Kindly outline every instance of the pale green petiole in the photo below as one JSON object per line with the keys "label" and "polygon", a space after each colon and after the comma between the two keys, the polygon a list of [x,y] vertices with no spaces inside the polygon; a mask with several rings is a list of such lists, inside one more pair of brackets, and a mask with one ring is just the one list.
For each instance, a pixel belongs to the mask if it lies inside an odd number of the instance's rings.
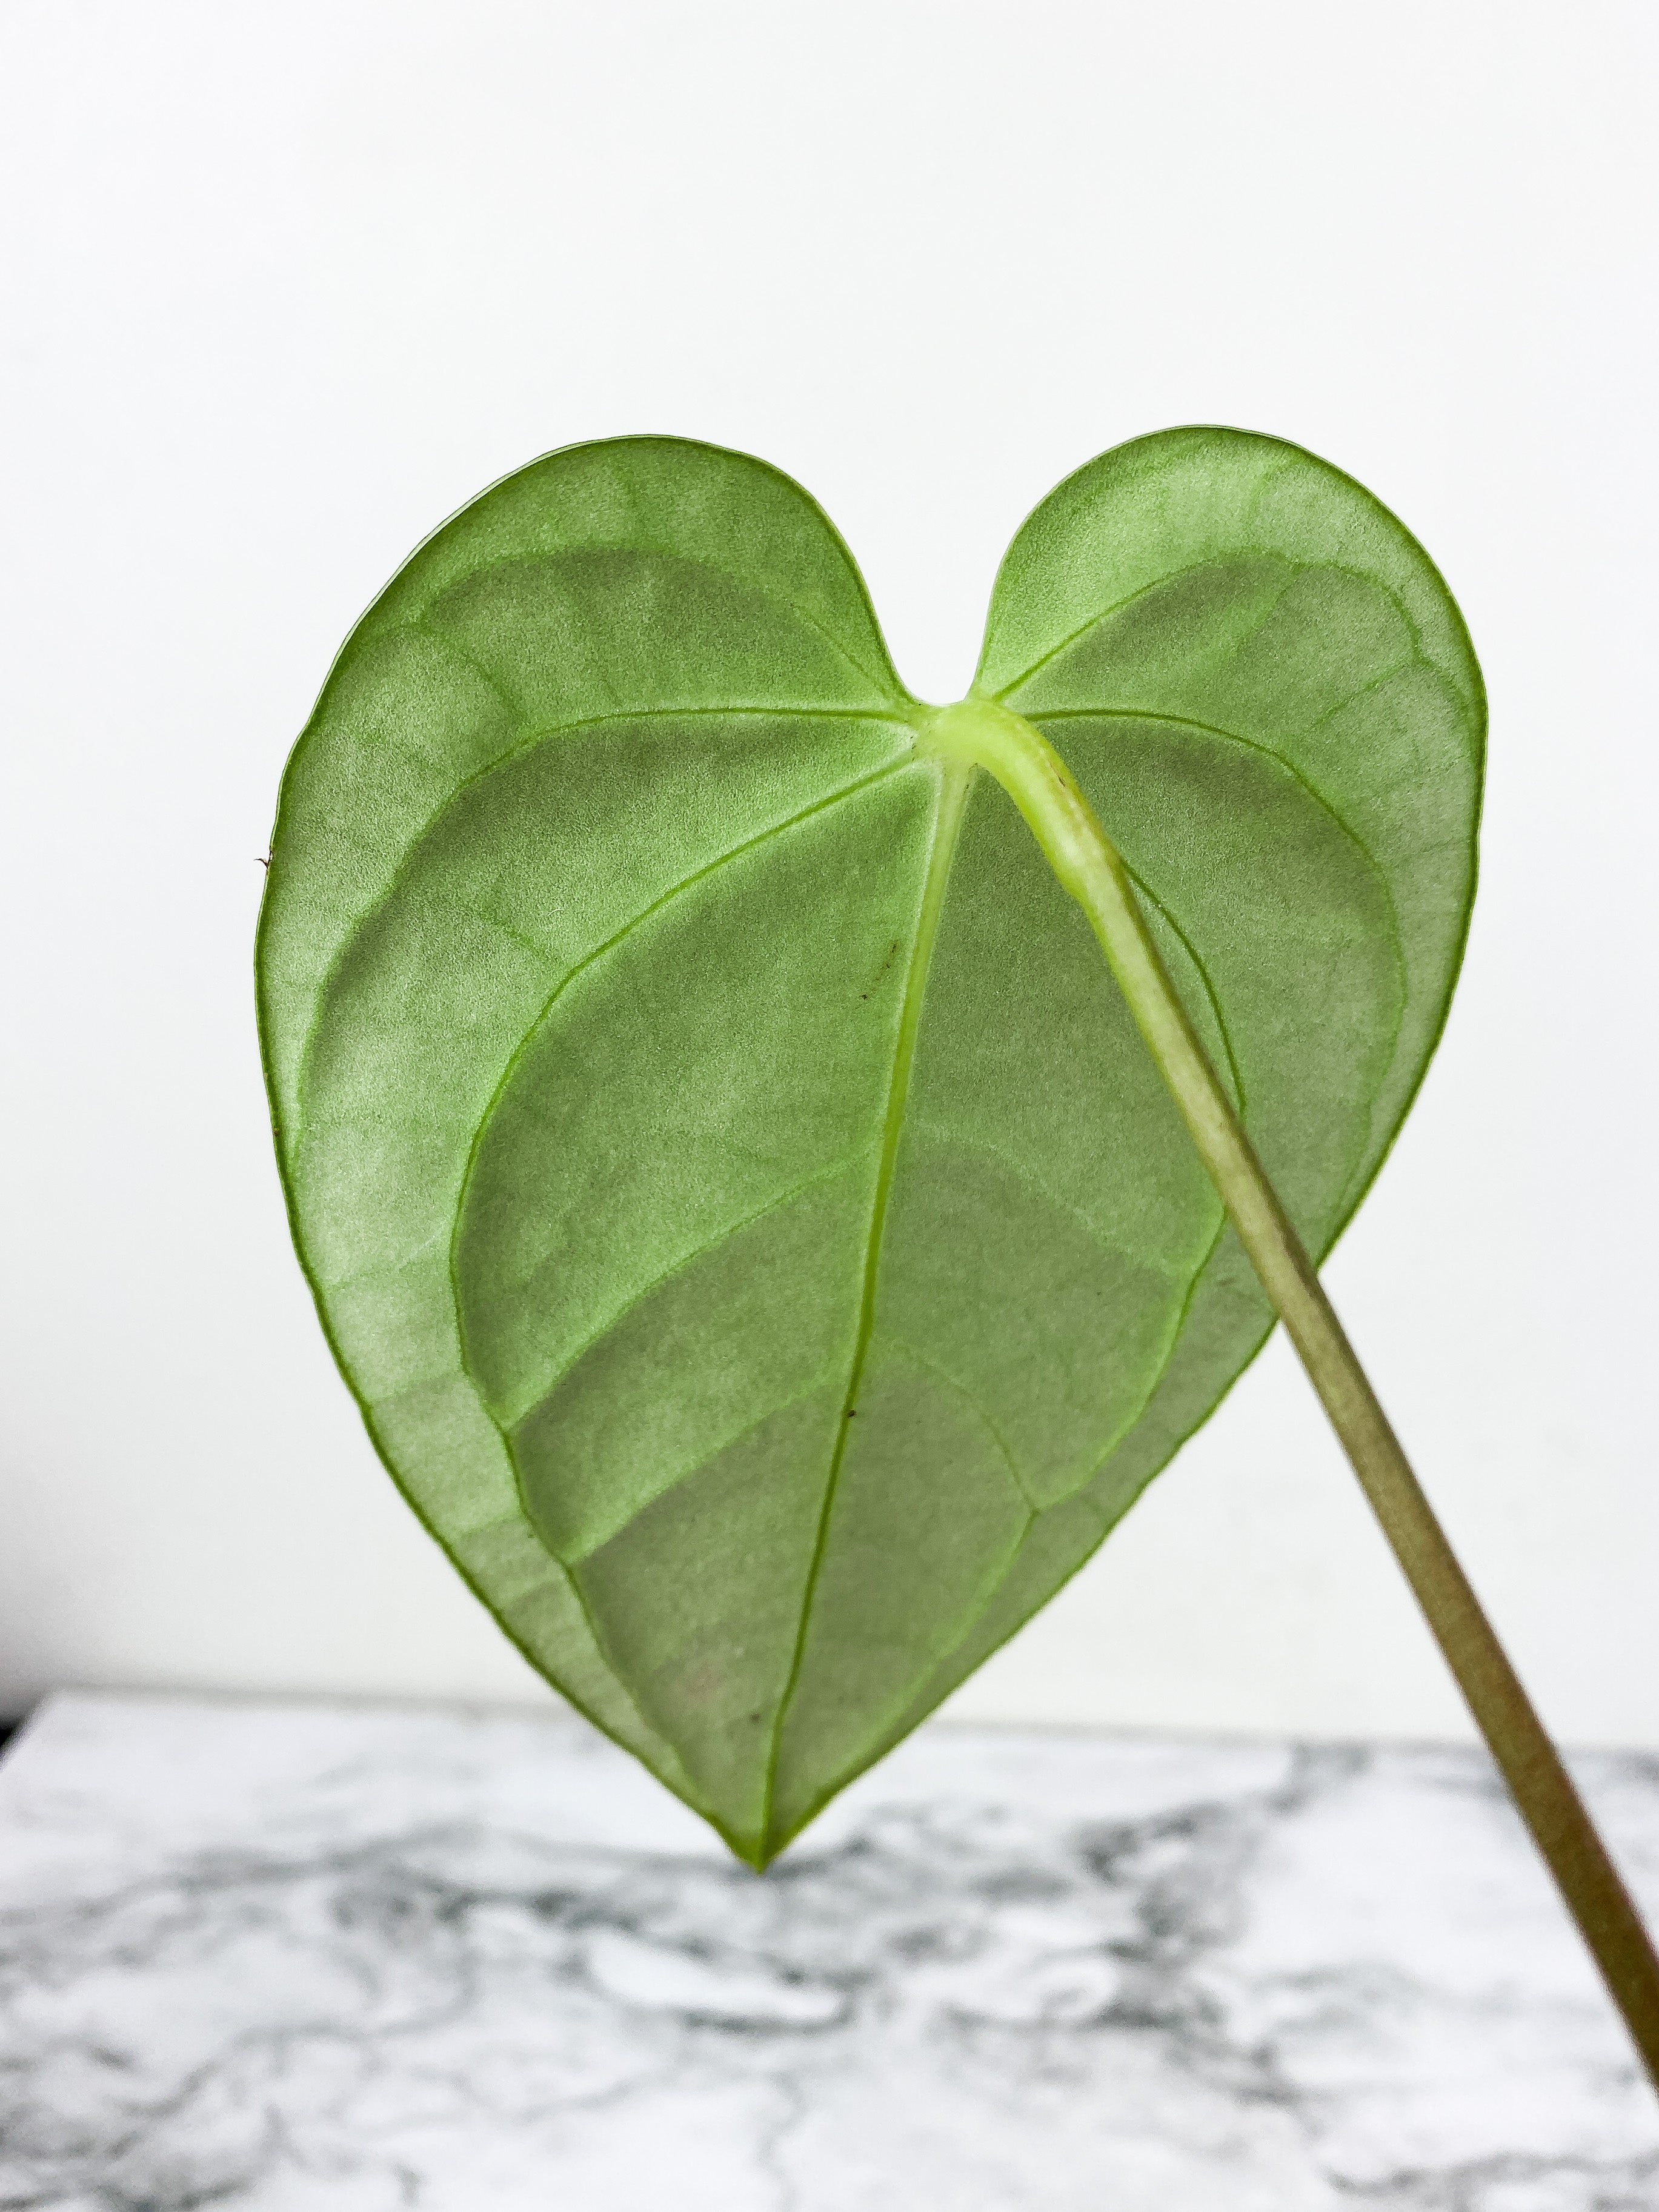
{"label": "pale green petiole", "polygon": [[1267,1293],[1279,1313],[1469,1706],[1656,2083],[1659,2087],[1659,1957],[1558,1754],[1483,1612],[1413,1471],[1182,1006],[1145,924],[1121,860],[1060,757],[1034,726],[993,699],[975,696],[927,714],[918,730],[923,750],[986,769],[1016,802],[1065,889],[1082,907]]}

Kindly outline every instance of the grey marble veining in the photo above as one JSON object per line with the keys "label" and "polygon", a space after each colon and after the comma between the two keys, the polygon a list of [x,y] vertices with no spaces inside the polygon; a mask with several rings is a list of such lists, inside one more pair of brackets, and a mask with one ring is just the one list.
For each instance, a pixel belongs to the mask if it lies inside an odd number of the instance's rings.
{"label": "grey marble veining", "polygon": [[[0,1766],[0,2207],[9,2212],[1650,2212],[1659,2204],[1659,2111],[1488,1767],[1473,1753],[1211,1745],[933,1727],[862,1781],[764,1878],[734,1865],[694,1820],[581,1724],[562,1718],[73,1695],[52,1702]],[[1579,1763],[1597,1810],[1650,1911],[1659,1905],[1659,1760],[1599,1755]]]}

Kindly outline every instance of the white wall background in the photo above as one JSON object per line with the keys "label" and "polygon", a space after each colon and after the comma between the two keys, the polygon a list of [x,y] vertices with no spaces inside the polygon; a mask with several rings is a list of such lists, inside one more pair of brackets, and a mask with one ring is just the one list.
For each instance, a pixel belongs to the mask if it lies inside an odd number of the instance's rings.
{"label": "white wall background", "polygon": [[[1484,884],[1462,996],[1413,1121],[1328,1278],[1438,1504],[1551,1722],[1570,1739],[1659,1743],[1659,1493],[1651,1407],[1656,1324],[1654,731],[1656,23],[1650,5],[1117,0],[14,0],[0,12],[3,363],[3,1181],[0,1710],[64,1681],[544,1698],[395,1498],[333,1373],[288,1246],[259,1091],[248,969],[277,774],[339,640],[416,539],[492,478],[557,443],[659,428],[744,446],[795,472],[830,508],[865,566],[902,670],[929,696],[964,688],[995,560],[1024,510],[1088,454],[1154,426],[1217,419],[1293,436],[1353,471],[1410,521],[1459,592],[1490,678],[1494,726]],[[1460,1733],[1460,1709],[1299,1375],[1277,1346],[1067,1593],[959,1696],[964,1714],[1218,1728]]]}

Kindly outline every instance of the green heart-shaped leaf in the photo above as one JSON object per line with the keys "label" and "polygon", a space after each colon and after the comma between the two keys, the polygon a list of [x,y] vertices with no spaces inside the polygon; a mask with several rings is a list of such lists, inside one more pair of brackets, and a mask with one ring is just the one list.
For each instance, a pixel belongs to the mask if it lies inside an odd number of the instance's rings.
{"label": "green heart-shaped leaf", "polygon": [[[418,551],[351,635],[288,769],[258,951],[264,1049],[295,1238],[339,1364],[404,1493],[511,1637],[558,1687],[760,1863],[1053,1595],[1224,1393],[1265,1338],[1270,1313],[1084,920],[996,785],[948,770],[926,744],[930,715],[899,684],[847,550],[799,487],[746,456],[651,437],[556,453],[486,493]],[[1321,1256],[1357,1204],[1400,1125],[1444,1019],[1473,890],[1484,713],[1480,678],[1458,613],[1426,556],[1363,489],[1295,447],[1201,428],[1147,438],[1098,458],[1053,493],[1021,530],[998,577],[976,688],[1036,722],[1066,759],[1139,884],[1162,953],[1297,1228]]]}

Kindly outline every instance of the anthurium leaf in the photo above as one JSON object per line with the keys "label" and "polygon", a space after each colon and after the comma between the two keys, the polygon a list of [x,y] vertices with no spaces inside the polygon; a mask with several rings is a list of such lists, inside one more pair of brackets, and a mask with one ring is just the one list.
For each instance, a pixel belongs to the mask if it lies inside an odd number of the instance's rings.
{"label": "anthurium leaf", "polygon": [[[559,452],[489,490],[417,552],[347,642],[284,780],[259,945],[261,1031],[294,1234],[338,1361],[404,1492],[508,1633],[554,1683],[758,1864],[1046,1601],[1225,1392],[1266,1336],[1270,1314],[1089,931],[1002,792],[929,753],[928,714],[896,678],[848,551],[800,488],[746,456],[650,437]],[[1484,713],[1479,674],[1446,587],[1402,527],[1350,478],[1279,441],[1203,428],[1162,434],[1103,455],[1060,487],[1021,529],[996,581],[977,690],[1035,721],[1066,759],[1132,870],[1176,982],[1306,1242],[1328,1250],[1397,1131],[1444,1019],[1472,896]]]}

